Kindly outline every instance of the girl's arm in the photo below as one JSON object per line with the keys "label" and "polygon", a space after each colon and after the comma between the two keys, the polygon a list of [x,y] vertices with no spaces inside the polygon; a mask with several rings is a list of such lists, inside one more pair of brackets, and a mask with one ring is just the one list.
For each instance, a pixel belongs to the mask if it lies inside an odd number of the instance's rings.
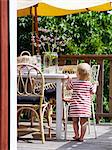
{"label": "girl's arm", "polygon": [[92,94],[95,94],[97,89],[98,84],[99,85],[98,81],[94,82],[92,84]]}
{"label": "girl's arm", "polygon": [[71,90],[73,88],[72,81],[72,77],[71,79],[68,75],[68,79],[66,84],[66,88],[67,90]]}

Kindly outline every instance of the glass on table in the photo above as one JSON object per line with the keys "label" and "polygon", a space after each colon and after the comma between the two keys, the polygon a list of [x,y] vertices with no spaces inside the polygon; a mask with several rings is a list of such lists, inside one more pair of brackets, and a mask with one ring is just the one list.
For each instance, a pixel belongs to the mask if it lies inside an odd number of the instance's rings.
{"label": "glass on table", "polygon": [[41,55],[37,54],[38,55],[34,55],[32,56],[32,60],[31,64],[35,65],[35,66],[41,70]]}
{"label": "glass on table", "polygon": [[48,74],[52,73],[50,74],[54,73],[52,74],[57,73],[57,66],[50,66],[45,68],[44,69],[44,73],[50,73]]}
{"label": "glass on table", "polygon": [[49,67],[45,67],[47,68],[44,68],[43,72],[45,73],[49,73]]}
{"label": "glass on table", "polygon": [[58,66],[57,73],[62,74],[63,72],[63,66]]}

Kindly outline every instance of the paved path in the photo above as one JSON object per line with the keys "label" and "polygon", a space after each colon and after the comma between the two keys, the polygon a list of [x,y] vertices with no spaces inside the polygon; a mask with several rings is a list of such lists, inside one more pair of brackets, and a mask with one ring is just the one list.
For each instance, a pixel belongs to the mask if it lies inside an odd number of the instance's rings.
{"label": "paved path", "polygon": [[[73,138],[73,131],[72,126],[70,123],[68,126],[68,132],[67,141],[63,140],[58,141],[56,140],[48,141],[48,140],[44,143],[46,144],[41,144],[41,141],[37,140],[33,140],[32,143],[29,143],[25,141],[18,141],[17,148],[18,146],[17,150],[112,150],[112,124],[110,125],[98,125],[97,128],[97,133],[98,137],[99,138],[95,139],[94,138],[93,126],[91,126],[91,134],[86,134],[85,140],[82,144],[82,142],[77,142],[73,141],[72,136]],[[62,137],[63,139],[63,136]]]}

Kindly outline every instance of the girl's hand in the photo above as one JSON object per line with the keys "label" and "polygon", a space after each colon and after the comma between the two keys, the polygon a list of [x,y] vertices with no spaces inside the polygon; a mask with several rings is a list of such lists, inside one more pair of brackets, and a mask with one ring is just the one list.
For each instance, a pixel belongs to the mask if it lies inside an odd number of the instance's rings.
{"label": "girl's hand", "polygon": [[70,103],[72,100],[69,98],[63,98],[62,100],[65,102]]}
{"label": "girl's hand", "polygon": [[95,94],[97,90],[97,86],[99,85],[98,81],[96,81],[92,83],[93,86],[92,93]]}
{"label": "girl's hand", "polygon": [[67,75],[67,79],[69,79],[70,78],[68,73]]}
{"label": "girl's hand", "polygon": [[99,83],[100,82],[96,81],[91,83],[94,85],[97,85],[98,87]]}

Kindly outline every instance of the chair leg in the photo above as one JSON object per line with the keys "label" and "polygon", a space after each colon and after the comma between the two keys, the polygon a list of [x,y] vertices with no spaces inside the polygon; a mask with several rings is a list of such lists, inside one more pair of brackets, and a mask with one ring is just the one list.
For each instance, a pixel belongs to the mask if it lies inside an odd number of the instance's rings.
{"label": "chair leg", "polygon": [[69,107],[67,103],[66,105],[66,112],[65,125],[65,139],[67,139],[67,129],[68,117],[68,109]]}
{"label": "chair leg", "polygon": [[22,112],[22,110],[18,112],[17,113],[17,127],[19,127],[19,122],[20,116]]}
{"label": "chair leg", "polygon": [[17,127],[19,127],[19,121],[20,113],[21,112],[17,113]]}
{"label": "chair leg", "polygon": [[34,116],[34,112],[32,110],[31,112],[31,127],[33,127]]}
{"label": "chair leg", "polygon": [[64,129],[65,133],[64,131],[64,137],[66,141],[67,138],[67,129],[68,117],[68,113],[69,105],[68,104],[64,104],[64,122],[65,120],[64,125]]}
{"label": "chair leg", "polygon": [[94,130],[95,138],[97,138],[96,125],[95,113],[94,108],[94,103],[92,101],[92,108],[93,120]]}
{"label": "chair leg", "polygon": [[52,106],[53,105],[50,105],[48,113],[48,124],[49,130],[48,128],[49,132],[49,138],[53,137],[52,136],[51,131],[52,121],[52,117],[51,116],[53,111]]}
{"label": "chair leg", "polygon": [[44,130],[43,125],[43,115],[41,111],[40,114],[40,129],[42,140],[43,145],[45,142]]}
{"label": "chair leg", "polygon": [[88,132],[90,135],[90,127],[91,123],[90,122],[90,118],[88,118]]}
{"label": "chair leg", "polygon": [[62,121],[63,119],[63,123],[64,133],[65,131],[65,124],[66,112],[66,107],[64,102],[63,105],[63,116]]}

